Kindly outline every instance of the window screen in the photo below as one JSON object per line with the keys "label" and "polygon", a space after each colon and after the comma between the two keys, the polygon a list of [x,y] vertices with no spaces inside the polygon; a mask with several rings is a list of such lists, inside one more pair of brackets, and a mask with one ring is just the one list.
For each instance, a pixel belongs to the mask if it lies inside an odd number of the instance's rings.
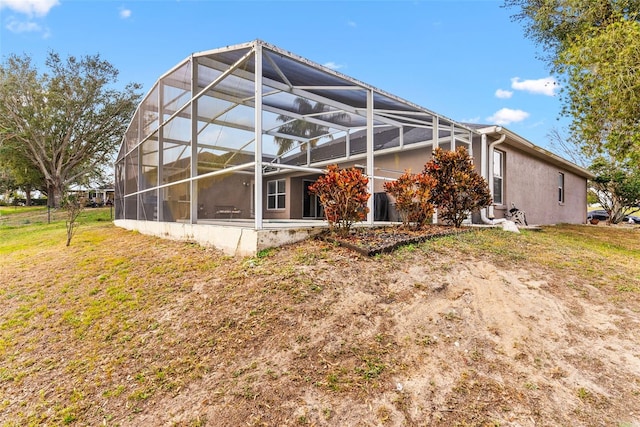
{"label": "window screen", "polygon": [[504,153],[500,151],[495,150],[493,154],[493,200],[494,204],[503,204],[503,166]]}

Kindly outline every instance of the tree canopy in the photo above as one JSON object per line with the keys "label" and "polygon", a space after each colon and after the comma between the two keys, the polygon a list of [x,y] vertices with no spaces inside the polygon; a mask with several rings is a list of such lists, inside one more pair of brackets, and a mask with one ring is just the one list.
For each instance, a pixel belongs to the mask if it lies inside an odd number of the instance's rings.
{"label": "tree canopy", "polygon": [[96,55],[78,58],[71,56],[64,60],[56,53],[50,52],[45,63],[48,72],[39,73],[29,56],[10,55],[0,66],[0,155],[4,156],[2,161],[21,161],[25,166],[41,173],[49,200],[57,207],[67,187],[72,184],[85,182],[87,178],[100,173],[111,160],[140,98],[139,85],[131,83],[121,90],[110,87],[117,82],[118,71],[113,65]]}
{"label": "tree canopy", "polygon": [[511,19],[521,22],[524,26],[525,35],[542,48],[542,58],[554,65],[561,53],[581,36],[587,37],[595,35],[608,26],[621,20],[637,20],[640,15],[640,1],[636,0],[504,0],[504,7],[516,9]]}
{"label": "tree canopy", "polygon": [[43,175],[39,169],[35,168],[27,158],[19,152],[14,149],[15,144],[0,144],[0,192],[11,190],[21,190],[25,192],[27,205],[31,204],[31,192],[36,189],[46,193],[46,188]]}
{"label": "tree canopy", "polygon": [[599,204],[609,213],[609,222],[614,223],[620,222],[626,214],[640,206],[640,171],[634,159],[621,160],[605,155],[586,152],[577,145],[570,142],[569,138],[564,133],[557,129],[553,129],[548,135],[551,145],[576,164],[589,169],[596,176],[590,180],[587,196],[587,204]]}
{"label": "tree canopy", "polygon": [[603,155],[621,160],[632,158],[640,159],[640,73],[636,73],[640,66],[640,0],[505,0],[505,6],[518,9],[512,18],[524,24],[526,36],[535,41],[544,52],[553,72],[559,75],[562,87],[563,114],[571,118],[571,139],[590,156]]}
{"label": "tree canopy", "polygon": [[595,159],[589,169],[597,176],[591,182],[591,192],[597,198],[598,202],[609,215],[609,221],[614,224],[620,222],[624,217],[627,211],[640,205],[640,169],[635,165],[630,162],[621,163],[601,157]]}
{"label": "tree canopy", "polygon": [[635,156],[640,160],[640,72],[640,22],[622,20],[613,24],[592,37],[578,37],[575,42],[564,51],[559,59],[562,64],[558,68],[566,75],[567,85],[564,93],[565,97],[564,113],[574,118],[570,127],[572,135],[588,154],[608,153],[617,158]]}

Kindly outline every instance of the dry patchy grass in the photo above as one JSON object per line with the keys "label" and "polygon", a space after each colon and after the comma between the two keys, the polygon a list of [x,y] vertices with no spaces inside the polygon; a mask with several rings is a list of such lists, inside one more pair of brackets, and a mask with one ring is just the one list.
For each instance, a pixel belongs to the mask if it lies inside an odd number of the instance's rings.
{"label": "dry patchy grass", "polygon": [[104,221],[82,225],[71,246],[66,249],[64,224],[0,229],[0,419],[3,425],[269,425],[436,425],[622,425],[640,422],[640,398],[638,341],[636,334],[640,304],[640,231],[636,228],[561,226],[517,235],[494,230],[479,230],[407,246],[389,254],[367,257],[319,240],[262,252],[255,257],[231,258],[212,248],[153,238],[119,229]]}

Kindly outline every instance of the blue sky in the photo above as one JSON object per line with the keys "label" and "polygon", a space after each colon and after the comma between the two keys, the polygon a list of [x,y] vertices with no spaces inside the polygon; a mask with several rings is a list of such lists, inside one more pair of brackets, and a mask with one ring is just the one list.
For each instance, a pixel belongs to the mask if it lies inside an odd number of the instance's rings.
{"label": "blue sky", "polygon": [[26,53],[39,65],[43,63],[48,51],[52,50],[64,56],[98,53],[120,70],[120,83],[139,82],[146,93],[161,75],[192,53],[260,39],[418,104],[457,121],[503,125],[537,145],[550,149],[547,134],[553,129],[561,129],[567,120],[558,121],[561,106],[558,94],[559,85],[555,84],[545,63],[536,58],[538,48],[524,36],[521,24],[510,20],[510,15],[516,11],[501,8],[502,0],[397,1],[291,1],[133,0],[0,0],[0,56]]}

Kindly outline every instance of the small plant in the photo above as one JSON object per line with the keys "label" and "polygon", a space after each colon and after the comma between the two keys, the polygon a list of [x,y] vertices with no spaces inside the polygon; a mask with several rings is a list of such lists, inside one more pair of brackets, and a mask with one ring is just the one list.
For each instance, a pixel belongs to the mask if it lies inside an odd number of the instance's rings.
{"label": "small plant", "polygon": [[371,380],[379,377],[386,368],[386,367],[379,359],[375,358],[371,359],[365,358],[362,360],[366,363],[366,367],[358,367],[355,369],[357,373],[361,375],[365,380]]}
{"label": "small plant", "polygon": [[80,214],[84,208],[82,201],[77,195],[71,194],[66,194],[62,202],[63,207],[66,212],[66,225],[67,237],[66,246],[70,246],[71,239],[77,230],[78,226],[77,219]]}
{"label": "small plant", "polygon": [[330,419],[332,416],[332,410],[329,408],[323,408],[322,413],[323,411],[323,415],[326,420]]}
{"label": "small plant", "polygon": [[274,248],[266,248],[268,249],[263,249],[257,252],[256,257],[259,258],[264,258],[269,256],[274,252]]}
{"label": "small plant", "polygon": [[367,188],[368,178],[362,174],[362,171],[356,168],[344,169],[339,169],[337,165],[329,165],[326,174],[318,178],[316,182],[308,187],[309,192],[317,196],[323,208],[331,231],[337,231],[341,235],[348,235],[352,223],[364,220],[369,211],[367,204],[370,195]]}
{"label": "small plant", "polygon": [[591,392],[585,388],[583,387],[581,387],[577,390],[577,394],[576,392],[578,398],[584,401],[588,400],[591,396]]}
{"label": "small plant", "polygon": [[435,180],[436,184],[431,193],[434,204],[440,209],[439,217],[459,228],[467,215],[491,204],[492,200],[487,182],[474,169],[472,160],[464,147],[458,147],[455,152],[437,148],[433,153],[433,158],[425,165],[424,174],[429,175]]}
{"label": "small plant", "polygon": [[407,171],[396,180],[391,182],[385,182],[384,187],[385,191],[394,197],[396,209],[397,209],[405,226],[415,224],[416,228],[421,228],[428,223],[433,214],[434,208],[431,198],[432,189],[436,186],[435,180],[430,176],[423,173],[419,174],[411,174],[410,171]]}

